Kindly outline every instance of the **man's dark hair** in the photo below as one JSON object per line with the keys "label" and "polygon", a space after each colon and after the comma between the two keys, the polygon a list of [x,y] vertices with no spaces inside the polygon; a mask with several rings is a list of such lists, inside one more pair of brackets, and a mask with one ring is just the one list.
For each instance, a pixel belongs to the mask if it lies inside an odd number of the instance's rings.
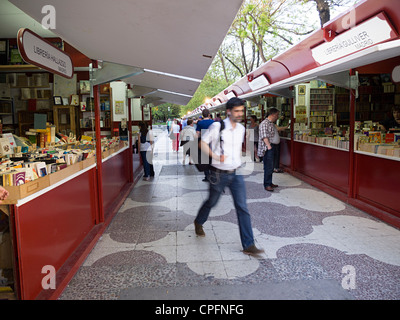
{"label": "man's dark hair", "polygon": [[202,111],[202,115],[204,118],[209,117],[210,113],[211,112],[207,109],[203,109]]}
{"label": "man's dark hair", "polygon": [[276,108],[273,107],[269,109],[266,116],[268,117],[270,115],[275,114],[281,112]]}
{"label": "man's dark hair", "polygon": [[229,110],[235,107],[239,106],[243,106],[247,103],[246,102],[244,99],[236,98],[238,97],[234,97],[230,99],[229,99],[226,104],[226,110]]}

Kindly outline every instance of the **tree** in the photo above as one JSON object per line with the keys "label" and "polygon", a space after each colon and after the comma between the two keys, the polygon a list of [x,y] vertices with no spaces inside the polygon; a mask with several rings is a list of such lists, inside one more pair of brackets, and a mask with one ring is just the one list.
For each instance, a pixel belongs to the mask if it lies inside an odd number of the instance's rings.
{"label": "tree", "polygon": [[318,13],[319,15],[321,28],[326,22],[330,21],[331,17],[331,10],[335,8],[340,7],[348,6],[349,4],[358,2],[359,0],[356,1],[352,0],[301,0],[305,2],[303,3],[311,2],[315,2]]}
{"label": "tree", "polygon": [[226,70],[226,74],[228,78],[228,82],[224,75],[224,72],[221,72],[220,65],[220,59],[217,57],[214,61],[198,88],[195,94],[191,100],[187,105],[182,107],[181,112],[182,116],[195,109],[199,106],[205,103],[207,98],[211,98],[213,97],[225,89],[226,87],[235,82],[235,79],[229,75],[229,70]]}
{"label": "tree", "polygon": [[239,51],[241,58],[241,66],[227,55],[223,56],[237,68],[242,76],[250,72],[274,56],[280,51],[295,43],[300,37],[309,34],[315,30],[315,26],[309,23],[304,4],[299,4],[297,0],[246,0],[236,18],[230,30],[228,35],[238,43]]}
{"label": "tree", "polygon": [[182,115],[193,110],[204,103],[206,98],[214,96],[267,61],[300,41],[305,37],[319,28],[318,23],[323,24],[330,19],[330,15],[335,9],[343,11],[345,6],[361,0],[245,0],[214,60],[209,70],[192,99],[187,106],[182,108]]}
{"label": "tree", "polygon": [[157,122],[166,122],[169,118],[171,119],[176,118],[180,118],[181,108],[181,106],[179,105],[168,103],[166,103],[159,106],[153,107],[152,110],[152,115],[153,119]]}

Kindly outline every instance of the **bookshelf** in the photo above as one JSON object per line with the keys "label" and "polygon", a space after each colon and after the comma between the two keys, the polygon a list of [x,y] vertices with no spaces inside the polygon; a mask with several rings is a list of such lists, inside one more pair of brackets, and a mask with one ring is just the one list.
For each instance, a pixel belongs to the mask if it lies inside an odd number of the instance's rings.
{"label": "bookshelf", "polygon": [[34,114],[37,113],[43,114],[47,114],[47,122],[53,123],[53,111],[49,109],[45,110],[27,111],[24,110],[18,111],[18,117],[19,135],[22,137],[26,137],[26,136],[25,132],[32,128],[34,128]]}
{"label": "bookshelf", "polygon": [[9,98],[0,98],[0,133],[9,133],[7,132],[15,133],[14,112],[13,99]]}
{"label": "bookshelf", "polygon": [[347,127],[350,123],[350,91],[347,89],[339,87],[335,87],[335,109],[337,120],[337,124],[338,126],[343,125],[347,125]]}
{"label": "bookshelf", "polygon": [[355,121],[369,121],[378,122],[390,117],[391,115],[391,109],[395,103],[396,95],[399,91],[399,87],[388,81],[391,81],[386,78],[387,74],[375,75],[362,74],[360,77],[359,97],[356,101],[356,108]]}
{"label": "bookshelf", "polygon": [[[111,137],[112,117],[111,103],[112,97],[112,90],[109,84],[105,84],[100,86],[100,126],[102,132],[109,132]],[[95,119],[94,104],[88,93],[80,91],[82,92],[79,94],[80,102],[86,103],[84,108],[81,105],[79,114],[80,124],[80,133],[82,136],[86,132],[93,132],[95,125]]]}
{"label": "bookshelf", "polygon": [[56,127],[56,132],[60,132],[67,136],[72,132],[74,135],[78,135],[78,128],[77,115],[78,115],[76,106],[60,106],[56,105],[58,106],[53,106],[54,119],[54,123]]}
{"label": "bookshelf", "polygon": [[336,121],[334,113],[334,101],[335,103],[334,94],[334,89],[316,88],[310,88],[310,125],[311,129],[323,129],[327,127],[335,125]]}

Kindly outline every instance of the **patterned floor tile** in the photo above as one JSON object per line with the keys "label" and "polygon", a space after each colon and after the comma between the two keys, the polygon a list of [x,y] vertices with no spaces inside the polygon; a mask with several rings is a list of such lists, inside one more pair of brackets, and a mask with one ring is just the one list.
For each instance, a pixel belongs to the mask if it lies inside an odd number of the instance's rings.
{"label": "patterned floor tile", "polygon": [[[203,225],[207,237],[196,237],[193,222],[199,208],[208,195],[208,184],[202,181],[204,174],[197,172],[194,166],[182,166],[182,152],[171,154],[168,150],[170,143],[165,133],[159,132],[154,164],[156,177],[149,181],[139,181],[95,247],[59,299],[118,299],[121,292],[130,288],[156,288],[160,289],[194,287],[200,289],[212,286],[239,285],[282,284],[282,289],[287,284],[310,282],[313,289],[321,292],[305,293],[299,298],[322,297],[330,296],[323,290],[331,290],[333,285],[344,293],[339,297],[361,299],[400,299],[400,231],[332,197],[286,173],[273,174],[273,181],[280,186],[272,193],[263,190],[263,168],[261,163],[248,163],[238,171],[244,175],[248,204],[256,244],[266,251],[258,259],[242,254],[236,214],[229,190],[225,190],[218,204],[211,212],[209,220]],[[140,298],[140,290],[134,290],[136,298]]]}

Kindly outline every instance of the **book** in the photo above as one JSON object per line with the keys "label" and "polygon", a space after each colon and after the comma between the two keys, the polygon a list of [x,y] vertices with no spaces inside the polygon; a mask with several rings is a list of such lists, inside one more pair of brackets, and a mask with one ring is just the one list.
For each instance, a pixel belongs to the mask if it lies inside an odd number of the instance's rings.
{"label": "book", "polygon": [[370,131],[368,137],[369,135],[369,142],[372,143],[381,143],[382,141],[381,136],[381,132],[375,131]]}
{"label": "book", "polygon": [[38,177],[42,177],[47,175],[47,170],[46,163],[44,162],[36,162],[35,167],[36,165],[36,172],[38,176]]}
{"label": "book", "polygon": [[0,138],[0,152],[1,156],[9,155],[13,154],[13,150],[8,139],[6,138]]}
{"label": "book", "polygon": [[20,171],[13,174],[13,185],[16,186],[22,185],[25,184],[25,173],[24,171]]}
{"label": "book", "polygon": [[395,141],[395,139],[394,141],[395,137],[394,133],[387,133],[385,137],[385,143],[391,143]]}
{"label": "book", "polygon": [[57,164],[55,163],[50,163],[52,164],[48,164],[47,167],[47,174],[55,173],[57,170]]}

